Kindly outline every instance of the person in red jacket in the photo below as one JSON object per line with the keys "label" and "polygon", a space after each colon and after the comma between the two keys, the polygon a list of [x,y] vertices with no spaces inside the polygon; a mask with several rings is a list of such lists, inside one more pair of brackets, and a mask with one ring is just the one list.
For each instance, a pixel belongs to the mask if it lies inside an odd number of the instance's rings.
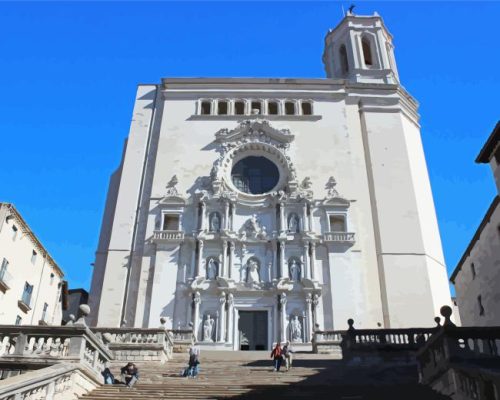
{"label": "person in red jacket", "polygon": [[282,360],[282,351],[280,343],[278,342],[275,347],[272,351],[271,353],[271,357],[274,361],[274,370],[275,372],[279,371],[281,366]]}

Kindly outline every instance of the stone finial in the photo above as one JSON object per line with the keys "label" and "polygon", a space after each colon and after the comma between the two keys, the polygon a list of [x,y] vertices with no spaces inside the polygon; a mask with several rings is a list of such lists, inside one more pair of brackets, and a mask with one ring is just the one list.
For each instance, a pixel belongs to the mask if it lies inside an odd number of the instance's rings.
{"label": "stone finial", "polygon": [[438,316],[437,315],[434,319],[435,323],[436,321],[436,326],[437,328],[441,327],[440,320],[441,322],[441,318]]}
{"label": "stone finial", "polygon": [[74,323],[76,319],[74,314],[69,314],[69,319],[66,323],[65,325],[67,326],[71,326],[75,324]]}
{"label": "stone finial", "polygon": [[456,326],[451,320],[450,318],[452,314],[452,309],[450,306],[446,305],[445,305],[440,308],[440,313],[445,319],[443,325],[443,327],[452,327]]}
{"label": "stone finial", "polygon": [[161,328],[165,329],[165,325],[167,321],[167,319],[166,318],[162,316],[161,318],[160,316],[160,320]]}
{"label": "stone finial", "polygon": [[85,317],[87,317],[90,313],[91,310],[88,304],[81,304],[79,307],[79,312],[80,316],[79,319],[74,323],[75,327],[76,325],[81,326],[87,326],[86,324]]}

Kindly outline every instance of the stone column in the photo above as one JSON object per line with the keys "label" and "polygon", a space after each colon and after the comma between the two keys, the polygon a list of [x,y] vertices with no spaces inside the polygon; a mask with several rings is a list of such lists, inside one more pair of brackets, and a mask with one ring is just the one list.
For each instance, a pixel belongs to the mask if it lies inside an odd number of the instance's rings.
{"label": "stone column", "polygon": [[219,309],[218,330],[218,341],[221,342],[225,342],[226,334],[225,310],[226,296],[225,292],[221,292],[219,299]]}
{"label": "stone column", "polygon": [[281,263],[279,273],[279,278],[284,278],[282,277],[288,276],[287,265],[285,257],[285,241],[280,241],[280,259]]}
{"label": "stone column", "polygon": [[230,225],[229,222],[229,204],[226,200],[226,202],[224,202],[224,219],[223,230],[229,230]]}
{"label": "stone column", "polygon": [[226,277],[228,268],[227,267],[227,252],[228,242],[225,240],[223,240],[222,249],[222,260],[221,267],[219,272],[221,277]]}
{"label": "stone column", "polygon": [[230,221],[230,228],[229,226],[230,231],[234,231],[234,221],[235,205],[236,204],[232,203],[230,205],[230,216],[231,214]]}
{"label": "stone column", "polygon": [[277,259],[278,261],[277,252],[277,243],[274,239],[271,244],[272,248],[273,255],[272,270],[271,278],[273,279],[277,279],[278,277],[278,270]]}
{"label": "stone column", "polygon": [[308,219],[309,231],[312,232],[313,230],[313,219],[311,206],[309,203],[308,208]]}
{"label": "stone column", "polygon": [[286,310],[287,298],[285,293],[281,293],[279,301],[280,302],[281,326],[281,331],[280,338],[281,342],[286,342],[287,340],[286,327],[287,329],[286,322]]}
{"label": "stone column", "polygon": [[196,262],[196,269],[195,273],[196,277],[199,277],[201,272],[201,267],[203,259],[203,250],[204,244],[203,240],[199,239],[198,242],[198,258]]}
{"label": "stone column", "polygon": [[230,258],[228,271],[228,278],[230,279],[232,278],[232,274],[235,256],[235,244],[234,242],[230,242],[229,244],[230,252]]}
{"label": "stone column", "polygon": [[309,293],[306,298],[306,322],[304,328],[306,332],[305,338],[306,342],[310,342],[314,331],[312,314],[314,313],[312,311],[313,303],[312,295]]}
{"label": "stone column", "polygon": [[285,217],[285,207],[284,203],[280,203],[279,205],[280,215],[280,233],[282,233],[284,232],[286,228],[285,226],[286,222]]}
{"label": "stone column", "polygon": [[206,204],[205,202],[201,202],[201,214],[200,216],[201,220],[200,229],[201,231],[205,231],[206,229]]}
{"label": "stone column", "polygon": [[309,271],[309,242],[304,242],[303,245],[303,278],[309,279],[310,278]]}
{"label": "stone column", "polygon": [[227,322],[226,341],[227,343],[231,343],[233,342],[233,338],[234,312],[234,297],[232,293],[227,294]]}
{"label": "stone column", "polygon": [[316,254],[316,243],[312,242],[311,242],[310,246],[311,246],[310,266],[310,276],[311,280],[315,280],[316,278],[315,264]]}
{"label": "stone column", "polygon": [[302,231],[305,232],[309,231],[309,224],[307,212],[307,203],[304,203],[303,206],[303,215],[302,222],[303,220],[302,227]]}
{"label": "stone column", "polygon": [[193,300],[194,304],[193,323],[193,331],[196,339],[198,342],[199,321],[199,317],[201,297],[200,293],[197,290],[194,294]]}

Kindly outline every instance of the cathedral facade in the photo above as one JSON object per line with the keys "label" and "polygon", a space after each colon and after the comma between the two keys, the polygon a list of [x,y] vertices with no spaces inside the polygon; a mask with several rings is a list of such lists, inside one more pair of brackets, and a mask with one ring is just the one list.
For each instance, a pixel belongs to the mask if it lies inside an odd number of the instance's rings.
{"label": "cathedral facade", "polygon": [[91,302],[96,326],[157,327],[162,316],[170,329],[192,327],[199,342],[215,348],[237,349],[268,349],[278,340],[308,345],[314,330],[346,329],[348,318],[354,318],[356,328],[431,326],[442,304],[452,304],[430,185],[420,135],[416,102],[399,83],[391,36],[379,16],[356,16],[349,14],[325,37],[324,61],[327,79],[165,78],[158,84],[138,86],[131,127],[120,166],[111,179],[91,287]]}

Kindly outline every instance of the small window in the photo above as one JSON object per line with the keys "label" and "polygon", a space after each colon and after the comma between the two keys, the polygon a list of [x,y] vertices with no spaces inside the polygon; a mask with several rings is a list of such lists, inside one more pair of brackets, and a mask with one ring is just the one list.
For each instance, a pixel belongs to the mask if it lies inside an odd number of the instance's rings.
{"label": "small window", "polygon": [[301,105],[302,111],[302,115],[312,115],[312,106],[310,102],[302,102]]}
{"label": "small window", "polygon": [[362,47],[364,59],[364,62],[366,66],[373,66],[373,61],[372,56],[371,47],[369,39],[363,37],[362,42]]}
{"label": "small window", "polygon": [[22,319],[19,315],[17,316],[16,317],[15,325],[21,325],[22,321]]}
{"label": "small window", "polygon": [[273,101],[268,103],[268,114],[271,115],[278,115],[278,103],[275,101]]}
{"label": "small window", "polygon": [[261,114],[262,108],[261,102],[257,101],[252,101],[251,104],[251,113],[254,114]]}
{"label": "small window", "polygon": [[52,273],[50,275],[50,285],[53,285],[54,281],[55,275],[56,274]]}
{"label": "small window", "polygon": [[5,279],[7,271],[9,264],[8,260],[4,258],[3,257],[2,263],[0,269],[0,281],[2,281]]}
{"label": "small window", "polygon": [[12,240],[16,240],[18,232],[18,228],[14,225],[12,225]]}
{"label": "small window", "polygon": [[295,113],[295,104],[293,102],[289,102],[289,101],[285,103],[285,114],[288,115],[294,115]]}
{"label": "small window", "polygon": [[26,305],[30,306],[32,293],[33,291],[33,285],[31,285],[27,282],[26,281],[22,296],[21,301]]}
{"label": "small window", "polygon": [[226,101],[219,101],[218,104],[218,115],[227,115],[228,113],[228,102]]}
{"label": "small window", "polygon": [[211,113],[211,102],[209,101],[202,101],[201,106],[201,114],[204,115],[210,115]]}
{"label": "small window", "polygon": [[245,111],[245,103],[242,101],[236,101],[235,104],[235,114],[238,115],[244,115]]}
{"label": "small window", "polygon": [[345,45],[341,45],[339,49],[339,53],[341,70],[342,75],[348,74],[347,73],[349,69],[347,53]]}
{"label": "small window", "polygon": [[163,226],[163,230],[174,231],[178,231],[179,229],[179,215],[175,214],[165,214],[164,217]]}
{"label": "small window", "polygon": [[37,253],[34,249],[32,252],[31,261],[31,263],[34,265],[36,263],[37,257]]}
{"label": "small window", "polygon": [[472,279],[475,279],[476,275],[476,271],[474,263],[471,263],[471,267],[470,265],[472,275]]}
{"label": "small window", "polygon": [[477,298],[478,302],[479,310],[479,314],[480,316],[484,316],[485,314],[485,310],[482,303],[482,298],[480,294]]}
{"label": "small window", "polygon": [[41,320],[45,322],[47,322],[47,314],[49,305],[46,303],[44,303],[44,307],[43,308]]}
{"label": "small window", "polygon": [[337,215],[330,215],[329,218],[330,227],[330,231],[335,232],[345,232],[346,230],[345,219],[343,216]]}

